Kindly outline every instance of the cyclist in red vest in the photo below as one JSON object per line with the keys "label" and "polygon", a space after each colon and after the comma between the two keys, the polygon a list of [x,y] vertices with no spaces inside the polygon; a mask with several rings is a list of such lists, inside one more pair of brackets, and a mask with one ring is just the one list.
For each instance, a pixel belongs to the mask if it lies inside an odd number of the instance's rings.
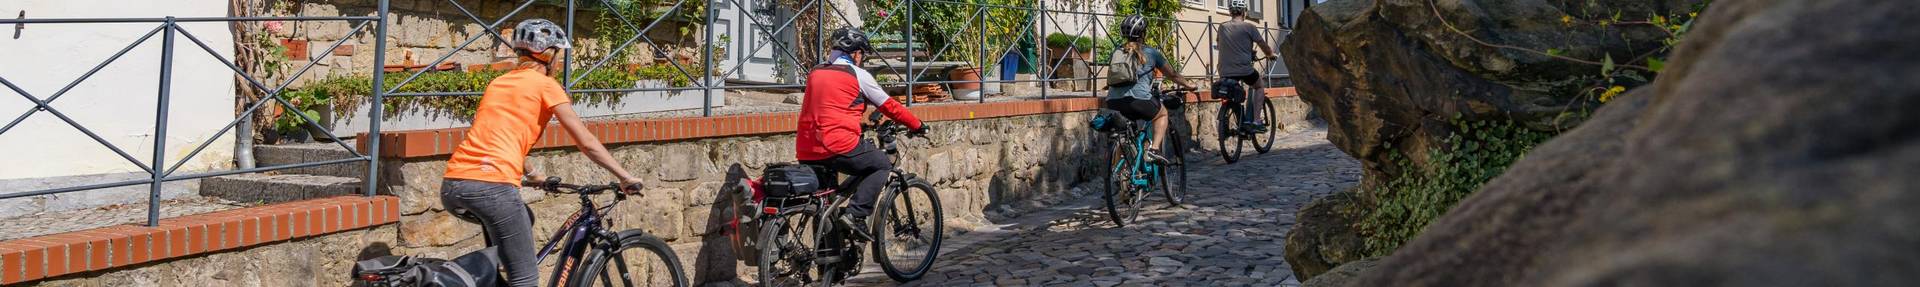
{"label": "cyclist in red vest", "polygon": [[[890,159],[870,142],[861,140],[861,119],[868,105],[877,106],[882,114],[921,134],[927,127],[900,103],[891,99],[878,84],[872,75],[858,66],[870,48],[866,35],[857,28],[846,27],[834,30],[831,35],[833,49],[826,62],[817,66],[810,72],[796,130],[796,157],[801,163],[825,166],[849,175],[857,184],[852,204],[838,221],[848,226],[867,226],[865,219],[870,213],[892,167]],[[861,240],[873,240],[865,228],[852,228]]]}

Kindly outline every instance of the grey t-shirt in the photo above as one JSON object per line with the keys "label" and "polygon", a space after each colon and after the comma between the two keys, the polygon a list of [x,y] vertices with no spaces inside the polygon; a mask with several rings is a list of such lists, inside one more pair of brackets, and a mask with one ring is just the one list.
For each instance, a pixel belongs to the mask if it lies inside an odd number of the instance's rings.
{"label": "grey t-shirt", "polygon": [[1254,67],[1255,45],[1264,40],[1257,26],[1244,21],[1231,21],[1221,25],[1216,34],[1219,57],[1215,70],[1223,76],[1236,76],[1251,75],[1257,73]]}

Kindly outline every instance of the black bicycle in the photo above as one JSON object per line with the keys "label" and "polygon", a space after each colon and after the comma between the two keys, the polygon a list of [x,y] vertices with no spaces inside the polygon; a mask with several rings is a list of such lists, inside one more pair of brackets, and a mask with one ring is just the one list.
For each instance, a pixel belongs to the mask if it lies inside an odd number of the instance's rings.
{"label": "black bicycle", "polygon": [[[557,267],[549,277],[547,286],[591,286],[689,286],[681,262],[665,241],[637,229],[613,231],[604,227],[615,225],[609,217],[611,208],[628,197],[616,184],[582,186],[562,183],[559,177],[550,177],[544,181],[529,181],[524,184],[551,193],[579,195],[580,207],[549,239],[539,250],[536,261],[543,262],[554,254],[560,255]],[[359,262],[355,271],[356,278],[375,286],[425,286],[428,279],[452,277],[421,274],[434,272],[423,263],[437,260],[395,256]],[[499,278],[496,264],[462,264],[443,273],[480,274],[482,278]],[[487,248],[453,260],[458,261],[469,258],[489,257],[479,255],[493,252],[495,243],[488,239]],[[603,206],[596,205],[593,196],[612,192],[613,201]],[[482,286],[495,286],[498,282],[474,282],[470,279],[455,285]],[[471,214],[455,210],[453,215],[472,222],[481,222]],[[435,282],[459,281],[442,279]]]}
{"label": "black bicycle", "polygon": [[[1265,87],[1255,87],[1250,84],[1228,79],[1222,79],[1223,84],[1236,85],[1241,89],[1226,89],[1216,88],[1214,98],[1223,99],[1216,118],[1216,125],[1218,132],[1219,153],[1227,163],[1235,163],[1240,157],[1250,141],[1257,153],[1263,154],[1270,151],[1281,125],[1276,121],[1277,113],[1267,97],[1249,97],[1251,89],[1261,89]],[[1267,124],[1263,127],[1253,125],[1257,122]],[[1269,57],[1255,61],[1275,59]]]}
{"label": "black bicycle", "polygon": [[[844,182],[835,187],[809,193],[775,196],[766,191],[767,177],[745,181],[746,196],[752,196],[746,206],[737,210],[759,210],[758,214],[741,214],[735,221],[736,226],[743,222],[758,222],[758,230],[747,244],[756,251],[761,286],[791,286],[813,284],[830,286],[857,274],[863,261],[861,251],[865,243],[854,239],[848,228],[864,228],[841,226],[833,222],[850,203],[852,193],[856,182]],[[896,167],[892,170],[866,227],[875,238],[872,251],[886,275],[899,282],[917,280],[930,270],[944,236],[944,219],[939,199],[932,184]],[[898,136],[906,134],[906,128],[897,123],[883,122],[874,128],[877,145],[898,162]],[[819,176],[819,182],[833,182],[836,172],[824,166],[805,165]]]}

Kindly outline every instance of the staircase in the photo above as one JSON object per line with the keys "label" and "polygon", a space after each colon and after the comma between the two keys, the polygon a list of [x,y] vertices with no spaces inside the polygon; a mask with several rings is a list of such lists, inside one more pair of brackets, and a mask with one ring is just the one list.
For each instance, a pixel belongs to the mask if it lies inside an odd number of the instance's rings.
{"label": "staircase", "polygon": [[[367,176],[365,161],[343,163],[283,170],[265,173],[241,174],[208,178],[201,181],[200,195],[245,203],[275,203],[362,193],[364,186],[362,179]],[[268,167],[351,158],[354,154],[331,142],[282,145],[258,145],[253,148],[258,167]]]}

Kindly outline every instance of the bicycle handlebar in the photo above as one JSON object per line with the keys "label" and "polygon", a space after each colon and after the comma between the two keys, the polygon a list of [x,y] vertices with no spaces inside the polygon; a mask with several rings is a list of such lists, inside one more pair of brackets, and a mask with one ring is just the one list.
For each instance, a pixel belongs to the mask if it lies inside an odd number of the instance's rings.
{"label": "bicycle handlebar", "polygon": [[[622,189],[619,183],[612,183],[601,185],[579,185],[562,183],[560,177],[549,177],[543,181],[524,180],[522,185],[529,186],[551,193],[571,193],[587,195],[606,193],[609,191],[618,191]],[[627,188],[633,190],[641,190],[645,187],[641,184],[637,183]],[[624,193],[615,193],[617,194],[624,195]]]}

